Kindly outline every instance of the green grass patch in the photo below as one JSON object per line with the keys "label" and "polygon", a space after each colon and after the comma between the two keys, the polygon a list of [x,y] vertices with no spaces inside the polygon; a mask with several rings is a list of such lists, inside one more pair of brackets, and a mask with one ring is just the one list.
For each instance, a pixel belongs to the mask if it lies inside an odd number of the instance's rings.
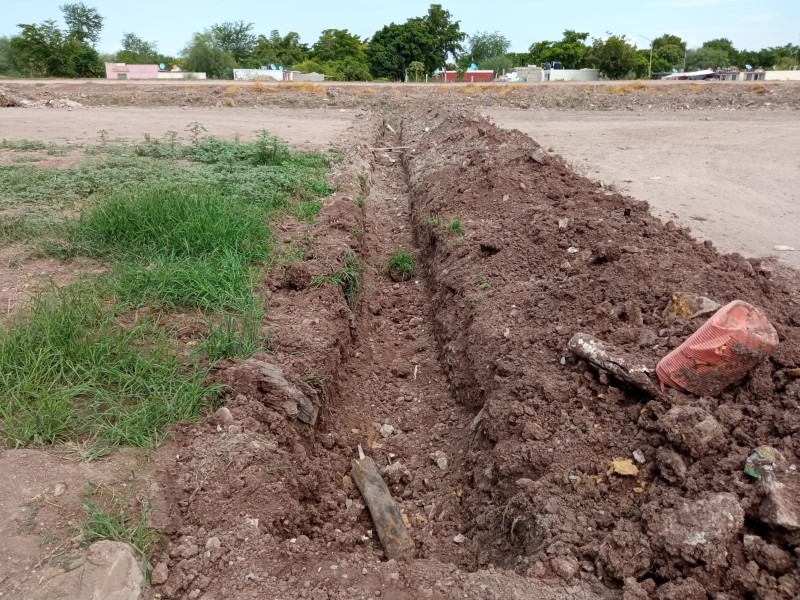
{"label": "green grass patch", "polygon": [[87,546],[96,541],[106,540],[123,542],[131,545],[140,554],[145,575],[149,578],[148,557],[162,540],[162,536],[154,529],[150,528],[147,523],[151,510],[151,506],[122,498],[114,494],[109,495],[103,487],[89,483],[84,498],[85,520],[80,524],[83,537],[83,544]]}
{"label": "green grass patch", "polygon": [[355,253],[348,251],[343,254],[342,258],[344,265],[329,275],[321,274],[315,277],[308,286],[311,288],[318,287],[327,283],[340,288],[351,311],[356,312],[361,294],[361,280],[363,273],[363,265]]}
{"label": "green grass patch", "polygon": [[465,230],[462,219],[460,214],[449,222],[447,227],[450,232],[458,235],[459,237],[463,237],[465,234]]}
{"label": "green grass patch", "polygon": [[212,363],[225,358],[246,358],[269,349],[269,335],[262,331],[261,324],[263,317],[263,311],[254,310],[238,318],[230,314],[223,315],[219,322],[209,322],[209,332],[198,348]]}
{"label": "green grass patch", "polygon": [[162,440],[166,426],[173,422],[196,419],[216,387],[203,385],[204,372],[187,373],[185,367],[172,353],[168,338],[151,322],[145,321],[127,328],[120,325],[100,297],[89,291],[84,283],[35,297],[28,312],[19,316],[8,330],[0,333],[0,435],[13,445],[44,444],[91,439],[95,445],[112,448],[118,446],[153,447]]}
{"label": "green grass patch", "polygon": [[397,279],[405,281],[414,277],[417,273],[416,257],[413,253],[406,251],[398,251],[389,255],[386,262],[385,270],[393,279]]}

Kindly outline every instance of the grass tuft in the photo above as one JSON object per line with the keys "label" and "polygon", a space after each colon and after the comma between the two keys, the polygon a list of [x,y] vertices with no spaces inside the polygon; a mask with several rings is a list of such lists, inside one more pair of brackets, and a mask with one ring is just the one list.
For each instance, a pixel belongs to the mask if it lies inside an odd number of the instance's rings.
{"label": "grass tuft", "polygon": [[398,251],[389,255],[386,264],[385,271],[394,279],[404,281],[413,278],[417,273],[416,257],[413,253],[406,251]]}

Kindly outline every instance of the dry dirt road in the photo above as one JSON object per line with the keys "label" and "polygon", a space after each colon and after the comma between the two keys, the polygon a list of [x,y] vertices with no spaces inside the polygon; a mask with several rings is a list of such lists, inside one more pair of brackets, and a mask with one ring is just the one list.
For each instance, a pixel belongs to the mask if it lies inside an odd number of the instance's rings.
{"label": "dry dirt road", "polygon": [[[484,110],[501,127],[518,129],[530,135],[546,149],[552,148],[570,162],[578,172],[650,203],[655,215],[690,227],[698,238],[712,240],[717,247],[726,252],[739,252],[748,257],[775,255],[786,264],[800,268],[800,120],[794,112],[726,112],[641,113],[562,113],[504,110]],[[790,246],[797,251],[776,251],[775,246]]]}
{"label": "dry dirt road", "polygon": [[24,109],[7,109],[0,112],[0,137],[7,139],[33,139],[63,143],[98,142],[100,130],[104,130],[109,138],[141,139],[145,133],[160,139],[168,130],[177,131],[183,138],[188,136],[187,125],[194,122],[200,123],[209,135],[230,139],[238,133],[242,139],[253,139],[260,130],[265,130],[300,148],[309,149],[326,148],[333,144],[352,123],[359,111],[348,109],[280,109],[228,108],[224,109],[171,107],[167,108],[89,108],[72,110]]}

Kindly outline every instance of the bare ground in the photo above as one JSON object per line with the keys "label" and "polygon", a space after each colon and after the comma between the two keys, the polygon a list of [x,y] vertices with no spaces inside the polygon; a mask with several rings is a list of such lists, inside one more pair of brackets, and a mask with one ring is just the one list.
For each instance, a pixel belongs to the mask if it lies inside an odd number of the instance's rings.
{"label": "bare ground", "polygon": [[[545,113],[534,111],[489,110],[485,112],[501,126],[518,130],[530,135],[546,148],[551,148],[565,157],[578,172],[649,203],[657,216],[690,228],[699,239],[708,239],[725,252],[737,252],[749,257],[776,255],[787,264],[800,269],[800,203],[797,198],[800,184],[800,123],[795,112],[754,113],[750,112],[718,112],[712,115],[696,112],[668,113]],[[776,251],[775,246],[789,246],[797,251]]]}

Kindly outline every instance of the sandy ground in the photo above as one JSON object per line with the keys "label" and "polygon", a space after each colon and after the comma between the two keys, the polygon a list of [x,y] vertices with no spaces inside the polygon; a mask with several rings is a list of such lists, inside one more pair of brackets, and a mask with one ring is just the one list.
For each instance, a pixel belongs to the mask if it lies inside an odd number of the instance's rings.
{"label": "sandy ground", "polygon": [[[795,113],[674,113],[670,114],[606,113],[542,113],[534,111],[486,110],[487,114],[503,127],[516,128],[532,136],[546,149],[552,148],[566,158],[580,173],[618,188],[638,199],[648,201],[657,215],[690,227],[699,238],[712,240],[722,251],[743,253],[747,257],[774,255],[793,267],[800,267],[800,121]],[[790,246],[798,251],[776,251],[774,246]]]}
{"label": "sandy ground", "polygon": [[242,139],[254,138],[259,130],[266,130],[301,148],[317,149],[335,145],[338,137],[351,125],[358,111],[342,109],[325,110],[307,109],[300,110],[272,108],[267,109],[237,108],[216,109],[208,108],[90,108],[73,110],[11,109],[0,111],[0,137],[8,139],[34,139],[64,143],[97,142],[102,129],[109,138],[140,139],[145,134],[160,138],[169,130],[177,131],[183,137],[187,137],[186,126],[196,121],[206,128],[207,134],[230,139],[238,133]]}

